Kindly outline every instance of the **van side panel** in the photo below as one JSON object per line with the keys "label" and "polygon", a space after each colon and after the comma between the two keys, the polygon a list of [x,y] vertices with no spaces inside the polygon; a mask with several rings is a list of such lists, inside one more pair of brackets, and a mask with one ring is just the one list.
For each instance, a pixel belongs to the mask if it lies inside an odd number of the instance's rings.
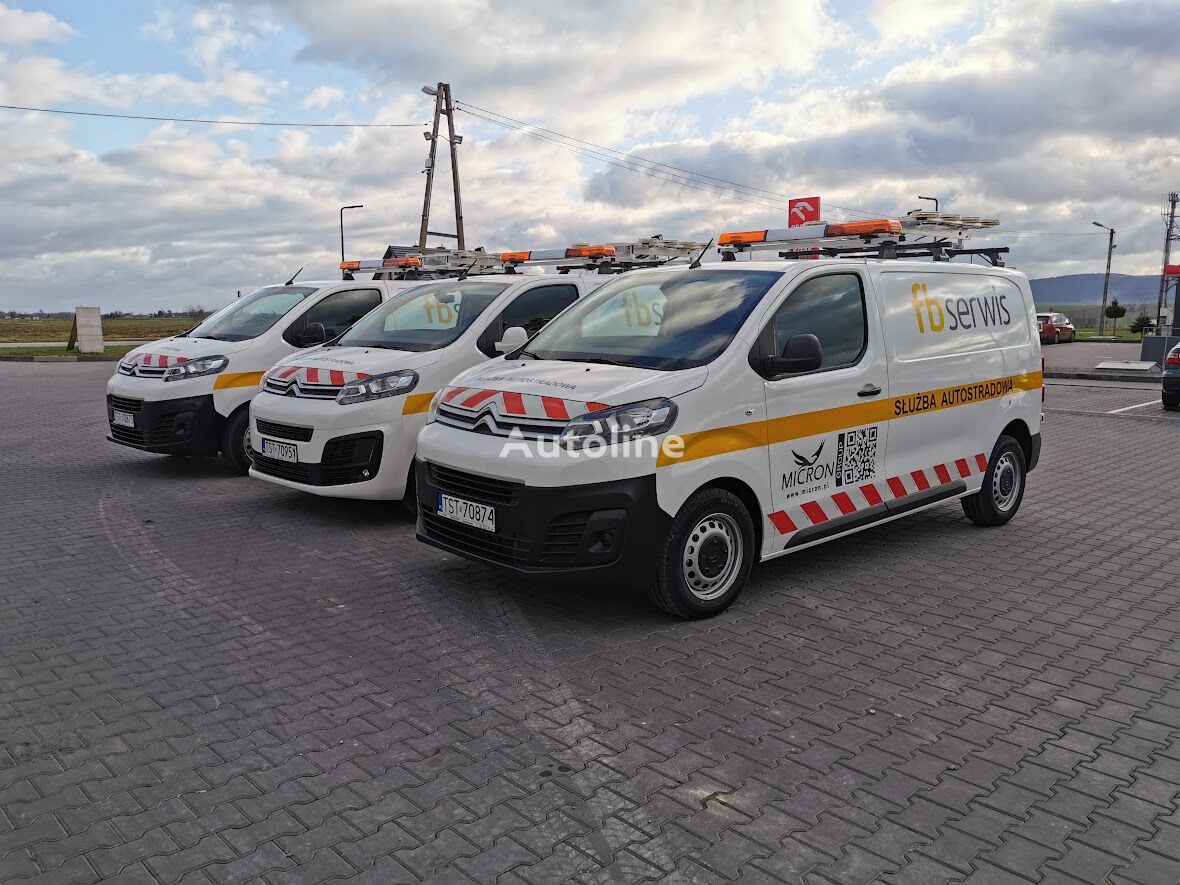
{"label": "van side panel", "polygon": [[1014,418],[1024,419],[1032,433],[1038,432],[1041,382],[1038,342],[1032,331],[1032,302],[1017,275],[985,270],[953,269],[934,266],[927,270],[880,271],[878,288],[885,320],[885,335],[890,358],[890,430],[886,458],[888,474],[910,495],[962,480],[971,491],[980,488],[985,463],[1002,428]]}

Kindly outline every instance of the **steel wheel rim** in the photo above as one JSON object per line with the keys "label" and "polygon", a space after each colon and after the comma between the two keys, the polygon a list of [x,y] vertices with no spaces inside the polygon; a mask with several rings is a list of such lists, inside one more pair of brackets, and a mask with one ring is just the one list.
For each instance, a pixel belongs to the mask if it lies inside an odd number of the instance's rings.
{"label": "steel wheel rim", "polygon": [[253,460],[253,454],[251,446],[251,436],[248,428],[244,431],[243,438],[243,452],[248,463],[252,464]]}
{"label": "steel wheel rim", "polygon": [[702,601],[712,601],[726,594],[736,582],[744,555],[744,544],[741,532],[735,520],[726,513],[712,513],[702,518],[688,535],[682,550],[682,575],[686,585],[694,597]]}
{"label": "steel wheel rim", "polygon": [[997,509],[1001,512],[1006,512],[1011,509],[1018,497],[1022,486],[1022,478],[1018,462],[1014,454],[1010,452],[1004,452],[997,461],[993,469],[992,480],[992,491],[993,501]]}

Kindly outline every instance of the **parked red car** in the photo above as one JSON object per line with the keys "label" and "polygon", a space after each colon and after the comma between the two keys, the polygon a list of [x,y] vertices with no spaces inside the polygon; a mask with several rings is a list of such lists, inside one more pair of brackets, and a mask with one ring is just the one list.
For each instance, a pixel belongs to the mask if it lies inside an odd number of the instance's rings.
{"label": "parked red car", "polygon": [[1076,329],[1070,319],[1061,313],[1038,313],[1037,322],[1041,344],[1067,342],[1072,342],[1076,340]]}

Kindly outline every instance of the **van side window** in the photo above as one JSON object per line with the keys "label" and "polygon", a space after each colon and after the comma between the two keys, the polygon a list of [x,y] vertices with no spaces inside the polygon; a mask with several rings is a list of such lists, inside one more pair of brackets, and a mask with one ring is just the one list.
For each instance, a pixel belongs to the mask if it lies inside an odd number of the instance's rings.
{"label": "van side window", "polygon": [[854,365],[859,361],[867,343],[867,326],[865,300],[860,278],[854,274],[831,274],[812,278],[799,285],[779,308],[773,320],[775,353],[780,354],[791,336],[802,334],[813,334],[817,336],[823,349],[821,371]]}
{"label": "van side window", "polygon": [[498,318],[492,322],[479,341],[479,349],[489,356],[500,356],[494,346],[503,336],[505,329],[516,326],[523,327],[531,338],[554,317],[577,299],[577,287],[567,284],[542,286],[523,293],[504,309]]}
{"label": "van side window", "polygon": [[332,340],[350,328],[354,323],[381,303],[381,291],[374,289],[356,289],[342,291],[331,294],[313,306],[300,318],[284,331],[283,336],[288,343],[298,347],[306,346],[301,337],[307,326],[314,323],[320,323],[324,326],[328,340]]}

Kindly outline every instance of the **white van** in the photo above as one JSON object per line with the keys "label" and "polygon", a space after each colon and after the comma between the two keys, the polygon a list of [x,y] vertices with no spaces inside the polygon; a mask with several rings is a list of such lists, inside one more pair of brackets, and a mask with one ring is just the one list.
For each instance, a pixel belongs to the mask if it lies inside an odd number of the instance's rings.
{"label": "white van", "polygon": [[887,221],[828,227],[803,231],[760,231],[722,236],[724,258],[756,246],[791,251],[803,243],[819,254],[929,255],[940,261],[855,256],[802,261],[737,261],[635,272],[613,280],[549,324],[521,350],[457,376],[434,400],[418,442],[418,538],[441,549],[521,572],[564,576],[576,573],[634,578],[665,610],[690,619],[715,614],[734,601],[755,561],[771,559],[954,499],[980,525],[1000,525],[1015,516],[1040,450],[1042,367],[1031,290],[1023,273],[944,260],[968,252],[1001,264],[1000,249],[967,250],[947,240],[908,244],[898,221]]}
{"label": "white van", "polygon": [[[554,250],[484,254],[480,259],[482,272],[465,278],[425,283],[399,294],[329,345],[278,362],[251,403],[252,477],[323,496],[382,500],[412,499],[415,443],[432,397],[458,373],[521,346],[557,314],[611,278],[603,274],[617,272],[624,243]],[[661,261],[701,244],[660,244]],[[437,255],[434,270],[469,269],[471,264],[464,257],[444,266]],[[558,273],[516,273],[517,268],[540,271],[545,264]],[[628,265],[643,258],[627,252]]]}
{"label": "white van", "polygon": [[247,407],[265,372],[283,357],[333,339],[391,295],[414,283],[376,278],[371,281],[314,281],[262,287],[233,301],[184,334],[146,344],[123,357],[107,386],[107,411],[111,441],[149,452],[173,455],[214,456],[220,452],[231,469],[245,474],[249,464]]}

